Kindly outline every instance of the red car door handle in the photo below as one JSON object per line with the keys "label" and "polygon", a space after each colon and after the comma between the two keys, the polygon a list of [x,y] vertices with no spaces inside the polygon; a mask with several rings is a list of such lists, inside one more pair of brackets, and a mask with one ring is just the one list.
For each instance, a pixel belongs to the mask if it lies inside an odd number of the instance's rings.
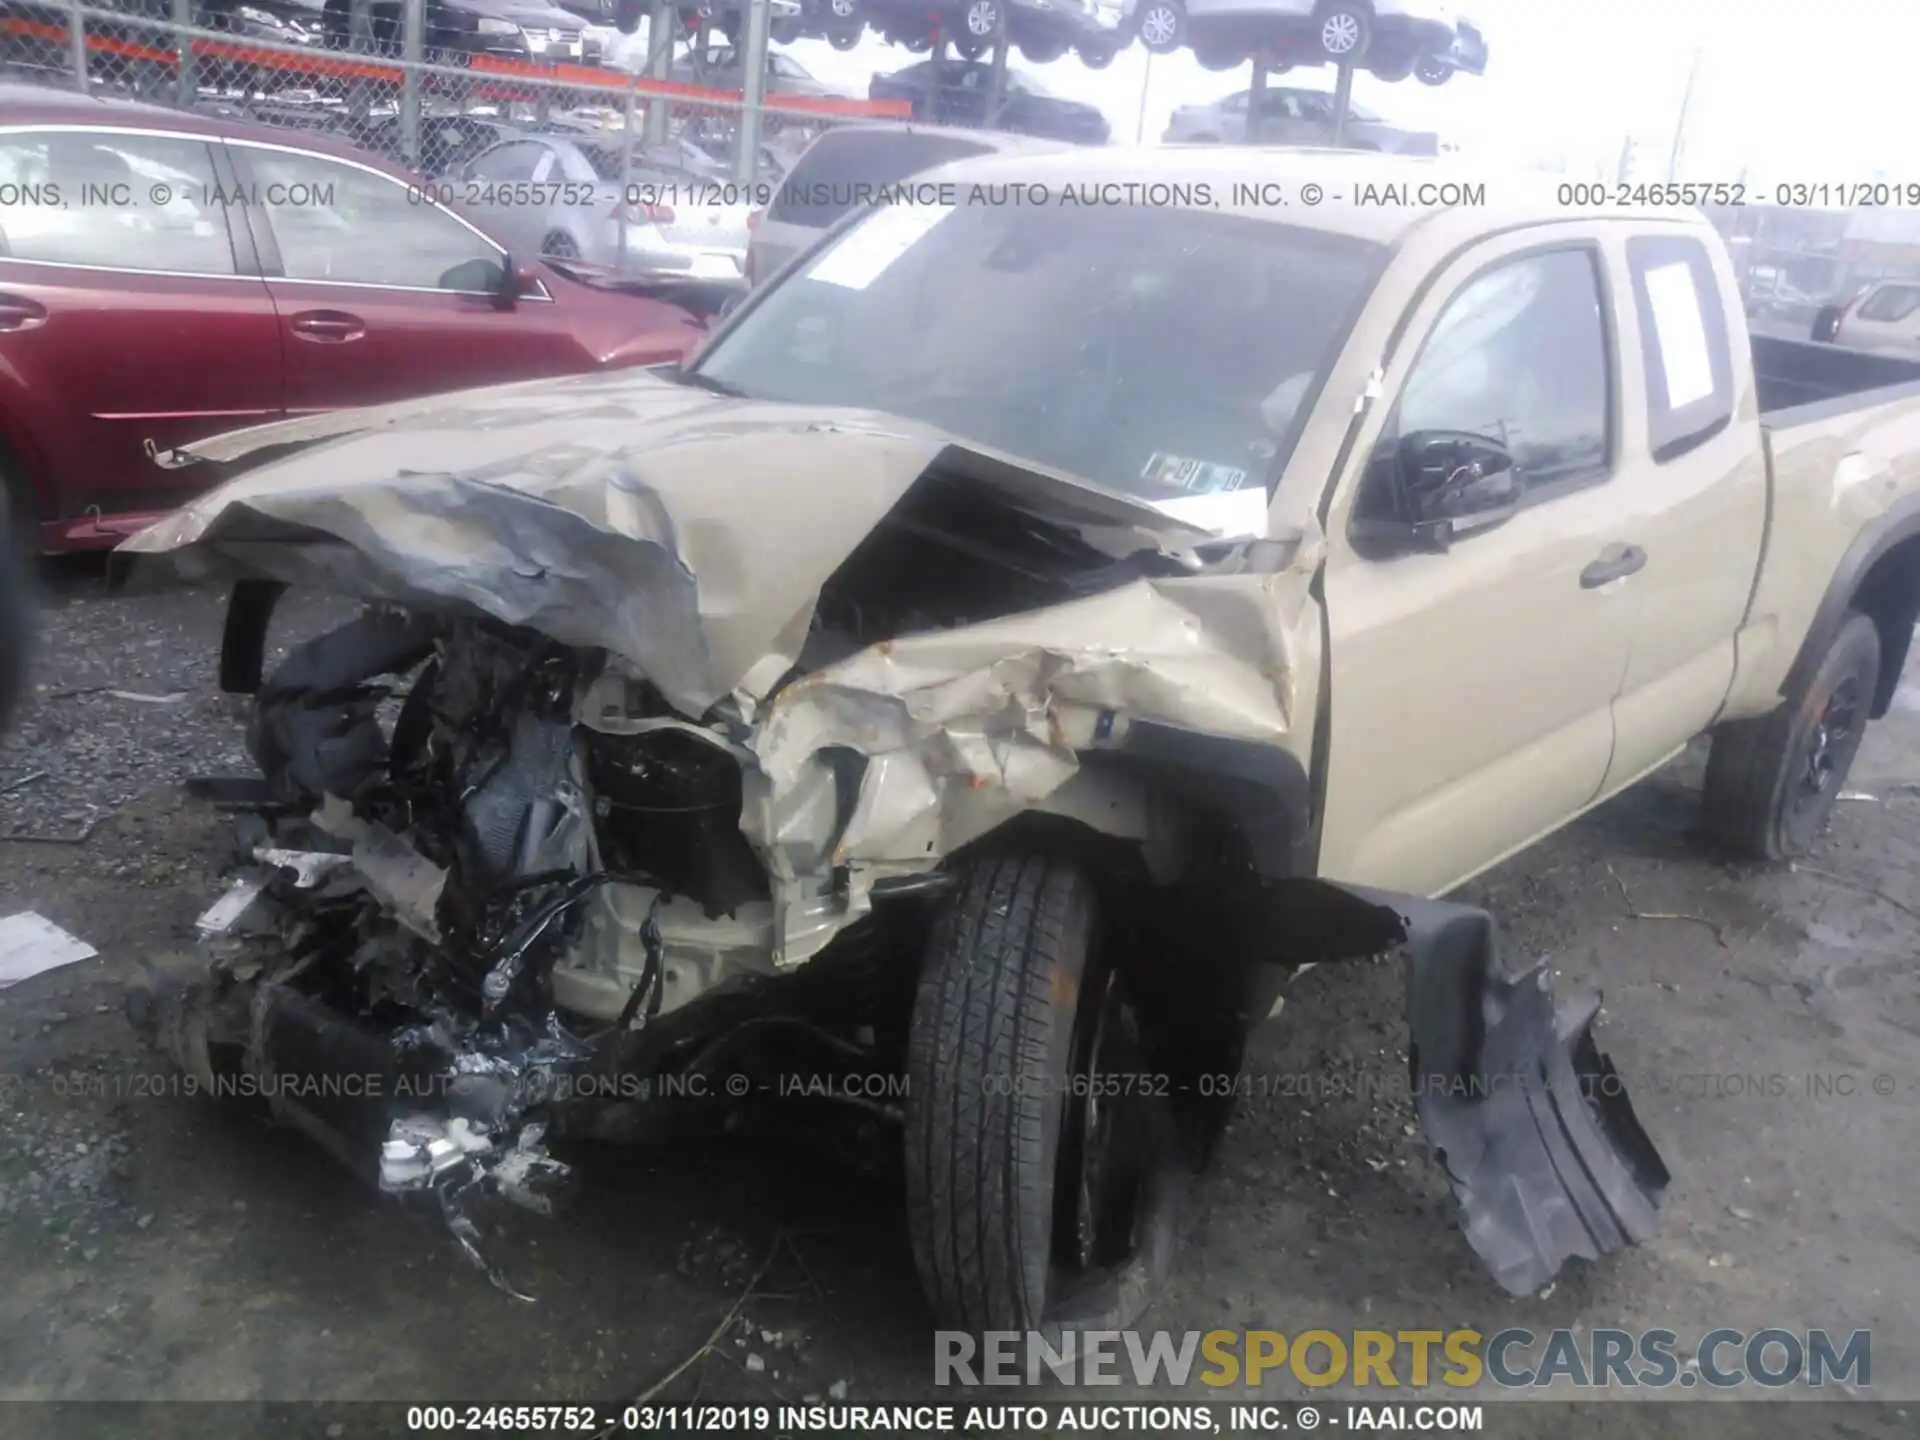
{"label": "red car door handle", "polygon": [[300,338],[318,342],[344,342],[359,338],[366,333],[365,323],[357,316],[343,312],[327,311],[311,311],[297,314],[291,318],[291,329]]}
{"label": "red car door handle", "polygon": [[44,306],[32,300],[8,294],[0,294],[0,331],[17,331],[37,326],[45,321],[48,312]]}

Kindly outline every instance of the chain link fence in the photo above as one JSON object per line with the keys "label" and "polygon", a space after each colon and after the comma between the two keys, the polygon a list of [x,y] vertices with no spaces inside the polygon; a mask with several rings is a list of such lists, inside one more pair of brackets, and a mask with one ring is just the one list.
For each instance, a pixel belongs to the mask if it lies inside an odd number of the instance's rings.
{"label": "chain link fence", "polygon": [[[852,119],[907,118],[907,103],[772,95],[750,109],[739,93],[704,82],[682,62],[668,74],[657,47],[640,75],[603,64],[617,30],[579,22],[539,27],[483,19],[473,31],[445,28],[444,12],[420,0],[401,5],[387,0],[129,0],[110,6],[49,0],[0,0],[0,69],[7,77],[323,135],[435,180],[459,180],[483,153],[509,139],[531,134],[575,140],[608,180],[693,184],[750,180],[759,192],[776,185],[802,149],[825,127]],[[676,10],[661,5],[650,27],[665,45],[690,36]]]}

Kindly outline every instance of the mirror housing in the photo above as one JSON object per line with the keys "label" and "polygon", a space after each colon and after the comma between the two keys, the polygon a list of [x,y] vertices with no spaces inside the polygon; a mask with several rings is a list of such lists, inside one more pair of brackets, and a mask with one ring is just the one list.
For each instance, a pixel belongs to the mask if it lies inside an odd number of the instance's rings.
{"label": "mirror housing", "polygon": [[537,271],[522,263],[509,251],[502,256],[500,282],[496,297],[502,308],[510,308],[522,297],[538,293],[540,282]]}
{"label": "mirror housing", "polygon": [[1518,512],[1524,491],[1511,454],[1496,440],[1470,432],[1428,430],[1407,433],[1375,460],[1394,499],[1392,518],[1356,519],[1351,532],[1357,549],[1368,558],[1386,558],[1395,554],[1445,552],[1458,539],[1505,522]]}

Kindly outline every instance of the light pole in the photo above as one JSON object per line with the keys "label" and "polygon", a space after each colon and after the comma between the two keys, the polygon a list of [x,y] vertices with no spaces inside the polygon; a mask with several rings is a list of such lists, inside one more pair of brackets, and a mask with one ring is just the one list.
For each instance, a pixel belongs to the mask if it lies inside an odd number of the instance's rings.
{"label": "light pole", "polygon": [[1154,53],[1147,50],[1140,94],[1136,127],[1136,144],[1144,144],[1144,132],[1149,86]]}

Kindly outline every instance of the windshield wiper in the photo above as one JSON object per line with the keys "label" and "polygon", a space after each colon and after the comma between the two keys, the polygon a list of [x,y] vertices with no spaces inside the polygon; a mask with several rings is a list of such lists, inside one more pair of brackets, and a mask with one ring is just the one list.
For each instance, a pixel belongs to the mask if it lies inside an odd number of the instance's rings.
{"label": "windshield wiper", "polygon": [[713,393],[733,398],[750,398],[745,391],[729,382],[721,380],[699,371],[682,370],[677,377],[680,381]]}

